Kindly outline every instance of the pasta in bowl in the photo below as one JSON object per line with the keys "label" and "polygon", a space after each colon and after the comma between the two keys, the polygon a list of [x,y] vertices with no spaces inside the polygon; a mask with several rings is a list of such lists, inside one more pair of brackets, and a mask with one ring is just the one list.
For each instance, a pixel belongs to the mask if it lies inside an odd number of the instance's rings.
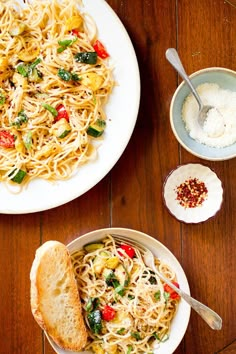
{"label": "pasta in bowl", "polygon": [[[94,231],[82,236],[73,241],[67,246],[71,255],[83,308],[83,315],[87,325],[89,337],[84,353],[110,354],[115,353],[136,353],[171,354],[179,344],[187,328],[191,308],[183,301],[167,285],[163,283],[153,271],[145,265],[138,250],[129,246],[128,239],[137,241],[148,247],[156,257],[156,265],[163,274],[173,281],[178,283],[182,289],[189,293],[188,283],[184,273],[179,263],[169,250],[156,240],[145,234],[134,230],[118,228],[111,228]],[[127,237],[127,243],[120,245],[116,244],[115,233]],[[57,353],[62,354],[68,353],[61,349],[49,338],[50,342]]]}

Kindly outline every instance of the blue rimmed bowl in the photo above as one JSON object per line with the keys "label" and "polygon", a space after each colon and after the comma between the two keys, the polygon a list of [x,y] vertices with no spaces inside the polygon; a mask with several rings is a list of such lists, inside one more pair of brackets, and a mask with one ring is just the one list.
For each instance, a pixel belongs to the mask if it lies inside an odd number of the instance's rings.
{"label": "blue rimmed bowl", "polygon": [[[185,100],[190,93],[190,90],[186,83],[183,81],[176,90],[173,96],[170,107],[170,122],[173,133],[180,144],[190,153],[202,159],[214,161],[221,161],[231,159],[236,157],[236,142],[229,146],[217,148],[208,146],[197,141],[190,137],[189,132],[185,129],[185,124],[182,118],[182,110]],[[218,67],[213,67],[200,70],[190,75],[191,81],[195,87],[205,83],[211,83],[218,84],[220,88],[232,91],[236,91],[236,72],[229,69]]]}

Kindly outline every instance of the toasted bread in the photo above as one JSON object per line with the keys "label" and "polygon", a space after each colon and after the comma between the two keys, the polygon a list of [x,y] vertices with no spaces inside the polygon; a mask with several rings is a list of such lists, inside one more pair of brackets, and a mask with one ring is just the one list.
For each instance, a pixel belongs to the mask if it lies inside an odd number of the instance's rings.
{"label": "toasted bread", "polygon": [[66,350],[75,351],[81,350],[85,345],[87,341],[87,333],[82,313],[82,308],[78,290],[69,253],[65,245],[57,241],[48,241],[38,248],[32,266],[30,274],[31,286],[31,308],[33,316],[39,325],[51,338],[58,346]]}

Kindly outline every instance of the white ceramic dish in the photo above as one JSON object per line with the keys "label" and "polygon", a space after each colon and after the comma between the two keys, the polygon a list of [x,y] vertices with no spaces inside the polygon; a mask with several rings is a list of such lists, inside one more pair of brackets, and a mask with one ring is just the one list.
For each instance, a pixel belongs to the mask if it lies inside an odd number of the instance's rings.
{"label": "white ceramic dish", "polygon": [[[197,223],[205,221],[216,214],[220,209],[222,204],[223,198],[223,191],[222,184],[220,180],[215,173],[209,167],[199,164],[195,163],[189,164],[179,166],[167,176],[167,178],[164,184],[163,193],[164,200],[167,207],[171,214],[177,218],[177,219],[186,223]],[[196,178],[200,181],[204,182],[206,187],[208,191],[207,195],[207,199],[201,205],[194,208],[186,208],[180,205],[176,199],[177,195],[176,191],[176,187],[190,178]]]}
{"label": "white ceramic dish", "polygon": [[[162,244],[160,242],[146,234],[138,231],[122,228],[107,228],[90,232],[77,238],[68,245],[68,248],[71,253],[81,248],[86,244],[92,242],[97,241],[103,238],[105,234],[118,234],[142,243],[152,251],[154,255],[165,261],[175,270],[180,287],[187,293],[190,293],[188,282],[184,272],[180,264],[173,254]],[[181,300],[175,317],[172,324],[169,340],[161,344],[159,348],[155,352],[155,354],[172,354],[181,341],[186,331],[188,325],[190,314],[190,306],[183,300]],[[71,352],[60,349],[50,338],[48,338],[50,343],[57,354],[78,354],[78,352]],[[91,354],[91,352],[79,352],[79,354],[84,354],[88,353]]]}
{"label": "white ceramic dish", "polygon": [[118,85],[115,87],[105,110],[107,114],[108,120],[104,140],[99,148],[96,161],[88,163],[80,168],[75,176],[66,181],[60,181],[53,184],[39,179],[31,182],[28,187],[19,194],[12,194],[4,185],[0,183],[0,193],[2,201],[0,208],[0,213],[9,214],[21,214],[41,211],[53,208],[66,203],[82,195],[98,183],[112,168],[121,156],[129,141],[135,126],[139,107],[140,95],[140,76],[135,52],[130,39],[123,25],[115,13],[107,3],[103,0],[83,0],[85,12],[91,15],[97,24],[99,37],[106,47],[111,57],[111,65],[114,66],[114,77]]}

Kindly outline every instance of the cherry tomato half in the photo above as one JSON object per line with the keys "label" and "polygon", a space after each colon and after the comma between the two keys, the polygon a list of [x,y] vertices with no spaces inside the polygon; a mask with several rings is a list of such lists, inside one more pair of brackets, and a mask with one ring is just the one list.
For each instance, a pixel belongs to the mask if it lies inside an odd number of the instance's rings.
{"label": "cherry tomato half", "polygon": [[13,135],[8,131],[0,131],[0,146],[6,148],[11,148],[15,146],[15,142],[14,135]]}
{"label": "cherry tomato half", "polygon": [[[120,245],[120,248],[124,250],[127,255],[131,258],[133,258],[135,255],[135,250],[130,246],[125,244],[121,244],[123,245]],[[121,255],[123,254],[121,252],[117,252]]]}
{"label": "cherry tomato half", "polygon": [[106,321],[110,321],[114,319],[116,312],[113,308],[108,305],[106,305],[102,311],[102,319]]}
{"label": "cherry tomato half", "polygon": [[[178,299],[180,296],[167,284],[165,284],[164,287],[164,291],[169,293],[170,294],[170,298],[173,299]],[[179,288],[179,284],[177,282],[173,281],[172,283],[177,287]]]}
{"label": "cherry tomato half", "polygon": [[108,57],[109,57],[109,55],[104,46],[99,40],[96,40],[93,47],[94,49],[97,53],[100,58],[105,59]]}
{"label": "cherry tomato half", "polygon": [[56,109],[58,113],[59,114],[55,117],[55,121],[57,121],[61,119],[61,118],[65,118],[68,122],[69,120],[69,116],[64,105],[63,104],[59,104],[56,108]]}

